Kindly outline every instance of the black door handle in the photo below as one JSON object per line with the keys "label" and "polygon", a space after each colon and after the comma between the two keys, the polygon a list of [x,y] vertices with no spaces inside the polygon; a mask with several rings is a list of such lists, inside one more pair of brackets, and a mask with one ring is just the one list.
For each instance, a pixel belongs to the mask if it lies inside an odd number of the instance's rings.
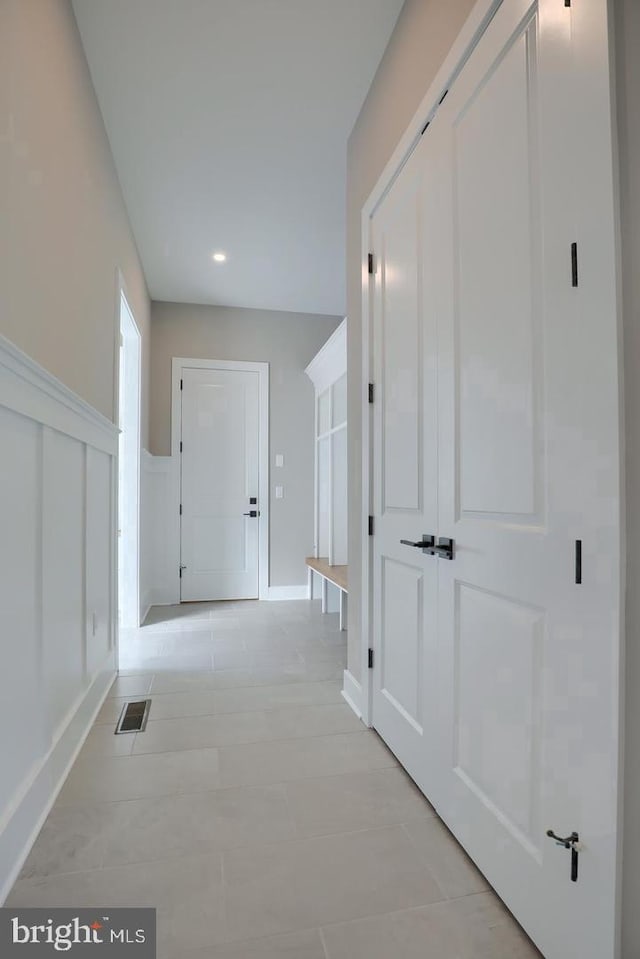
{"label": "black door handle", "polygon": [[407,540],[400,540],[401,544],[416,548],[420,548],[424,554],[438,556],[444,559],[452,560],[454,557],[454,540],[449,538],[439,538],[438,543],[435,543],[435,537],[430,534],[423,534],[422,540],[415,542]]}
{"label": "black door handle", "polygon": [[415,542],[407,540],[400,540],[401,544],[416,548],[420,548],[425,553],[432,554],[433,552],[435,541],[435,537],[430,534],[423,534],[422,539],[419,541]]}
{"label": "black door handle", "polygon": [[242,514],[246,516],[254,518],[259,516],[260,512],[257,510],[251,510]]}

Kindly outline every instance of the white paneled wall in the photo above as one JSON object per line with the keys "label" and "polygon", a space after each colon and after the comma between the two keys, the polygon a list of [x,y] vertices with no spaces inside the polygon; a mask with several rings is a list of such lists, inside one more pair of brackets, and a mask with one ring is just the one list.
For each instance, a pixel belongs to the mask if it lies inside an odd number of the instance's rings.
{"label": "white paneled wall", "polygon": [[4,899],[114,677],[116,660],[115,537],[117,429],[112,424],[0,336],[0,692],[0,754],[4,758],[0,775],[0,902]]}
{"label": "white paneled wall", "polygon": [[141,461],[141,622],[152,605],[166,605],[180,602],[178,571],[179,557],[179,518],[175,493],[177,480],[173,458],[169,456],[153,456],[144,449]]}

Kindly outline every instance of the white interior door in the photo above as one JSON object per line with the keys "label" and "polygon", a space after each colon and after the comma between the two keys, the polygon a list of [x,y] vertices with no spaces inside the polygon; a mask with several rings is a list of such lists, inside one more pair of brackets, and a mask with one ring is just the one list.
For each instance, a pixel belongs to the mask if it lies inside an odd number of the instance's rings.
{"label": "white interior door", "polygon": [[[619,676],[619,431],[616,304],[612,237],[589,193],[608,186],[574,175],[587,148],[571,121],[572,110],[590,110],[579,98],[572,65],[591,53],[585,38],[602,23],[571,20],[572,13],[553,1],[505,0],[442,104],[415,153],[373,218],[372,234],[379,265],[375,279],[374,338],[379,405],[374,414],[375,505],[373,721],[547,959],[612,959],[615,955]],[[454,540],[453,560],[395,545],[402,538],[417,541],[424,532]],[[578,832],[577,882],[572,875],[572,852],[546,836],[550,828],[563,837]],[[578,287],[573,285],[571,243],[581,251]]]}
{"label": "white interior door", "polygon": [[[594,304],[588,287],[609,284],[606,268],[572,287],[571,242],[578,239],[586,263],[608,263],[612,239],[593,212],[576,236],[575,205],[589,207],[591,197],[574,192],[568,172],[580,164],[583,145],[567,118],[566,106],[576,94],[569,64],[587,51],[572,40],[570,15],[560,22],[553,3],[505,2],[435,118],[432,133],[441,153],[438,228],[444,253],[438,261],[439,365],[439,532],[457,542],[454,562],[438,560],[440,637],[439,681],[443,779],[438,801],[443,816],[547,956],[608,959],[614,955],[615,925],[618,716],[619,436],[615,297]],[[571,876],[572,854],[546,836],[548,828],[564,837],[576,831],[583,844],[576,883]],[[582,545],[582,583],[576,581],[576,540]]]}
{"label": "white interior door", "polygon": [[375,727],[426,793],[432,793],[434,765],[429,731],[435,719],[433,662],[436,637],[437,564],[425,561],[422,551],[401,541],[420,541],[423,535],[435,535],[437,524],[437,405],[435,317],[431,303],[427,223],[434,190],[429,190],[431,140],[423,139],[379,208],[372,222],[372,238],[375,251],[374,324],[374,375],[377,393],[374,408],[374,498],[375,532],[373,543],[374,662],[373,709]]}
{"label": "white interior door", "polygon": [[259,550],[259,464],[260,400],[258,372],[223,369],[185,369],[183,373],[182,406],[181,501],[181,597],[183,601],[206,600],[249,599],[258,597]]}

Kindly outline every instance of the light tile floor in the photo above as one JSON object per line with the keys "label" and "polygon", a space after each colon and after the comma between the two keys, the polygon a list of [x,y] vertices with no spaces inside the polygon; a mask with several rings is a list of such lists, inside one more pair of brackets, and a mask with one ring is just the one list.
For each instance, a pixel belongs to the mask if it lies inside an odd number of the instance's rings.
{"label": "light tile floor", "polygon": [[[534,959],[540,956],[376,734],[363,726],[340,697],[346,634],[338,631],[336,615],[322,615],[316,602],[200,604],[153,609],[143,629],[125,632],[121,641],[121,671],[9,898],[9,905],[64,906],[149,905],[158,909],[159,959]],[[151,696],[150,720],[144,733],[114,737],[114,726],[127,697]]]}

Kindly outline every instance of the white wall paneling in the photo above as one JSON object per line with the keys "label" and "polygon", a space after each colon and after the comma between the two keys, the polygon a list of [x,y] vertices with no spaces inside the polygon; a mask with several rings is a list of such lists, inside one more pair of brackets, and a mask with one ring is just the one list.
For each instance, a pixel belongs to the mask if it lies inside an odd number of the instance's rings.
{"label": "white wall paneling", "polygon": [[315,557],[326,557],[331,565],[347,565],[347,447],[346,370],[347,366],[346,339],[347,322],[345,318],[307,367],[306,373],[313,382],[316,392],[315,434],[316,438],[315,521]]}
{"label": "white wall paneling", "polygon": [[141,466],[141,623],[152,605],[168,605],[180,602],[177,568],[179,561],[179,518],[175,503],[175,489],[178,482],[176,460],[170,456],[154,456],[143,449]]}
{"label": "white wall paneling", "polygon": [[4,759],[0,781],[0,902],[6,896],[112,682],[116,667],[115,541],[117,454],[117,431],[115,426],[4,339],[0,337],[0,447],[4,453],[0,478],[0,508],[2,535],[0,539],[0,607],[2,611],[2,643],[0,647],[0,753]]}

